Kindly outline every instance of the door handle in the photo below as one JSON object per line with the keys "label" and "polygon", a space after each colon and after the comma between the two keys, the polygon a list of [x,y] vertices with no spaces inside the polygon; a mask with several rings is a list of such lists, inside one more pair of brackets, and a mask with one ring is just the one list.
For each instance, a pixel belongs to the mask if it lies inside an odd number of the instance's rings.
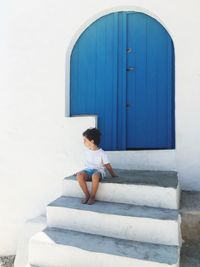
{"label": "door handle", "polygon": [[128,71],[132,71],[136,68],[132,67],[129,67],[125,70]]}

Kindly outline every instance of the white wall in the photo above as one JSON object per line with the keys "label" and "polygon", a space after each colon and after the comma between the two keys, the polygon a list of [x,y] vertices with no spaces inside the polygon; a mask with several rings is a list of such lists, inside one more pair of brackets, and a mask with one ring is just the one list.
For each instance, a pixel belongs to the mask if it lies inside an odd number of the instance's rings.
{"label": "white wall", "polygon": [[[0,58],[0,117],[0,241],[0,255],[15,254],[16,244],[24,222],[28,219],[45,212],[45,205],[61,194],[61,182],[64,176],[68,175],[82,167],[81,156],[83,149],[81,134],[88,127],[96,125],[94,117],[82,118],[67,118],[65,107],[69,82],[69,58],[71,49],[76,39],[80,33],[89,23],[103,14],[119,10],[139,10],[155,17],[164,25],[171,35],[175,45],[176,67],[176,150],[163,151],[109,152],[114,167],[145,169],[176,170],[179,172],[182,188],[200,190],[200,147],[199,143],[200,125],[197,121],[200,113],[199,97],[200,75],[199,65],[200,59],[200,39],[198,35],[198,28],[200,24],[200,18],[199,14],[200,4],[198,0],[183,1],[155,0],[104,0],[100,1],[88,0],[59,1],[45,0],[23,1],[0,0]],[[118,164],[120,156],[127,159]]]}

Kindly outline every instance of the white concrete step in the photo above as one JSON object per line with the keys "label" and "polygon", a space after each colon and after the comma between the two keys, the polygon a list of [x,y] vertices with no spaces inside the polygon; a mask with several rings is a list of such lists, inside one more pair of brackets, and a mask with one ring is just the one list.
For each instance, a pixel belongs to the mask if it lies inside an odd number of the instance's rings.
{"label": "white concrete step", "polygon": [[[119,177],[106,177],[100,184],[96,197],[96,199],[110,202],[114,202],[134,204],[141,205],[164,208],[175,209],[179,209],[180,192],[180,188],[177,173],[172,171],[153,171],[131,170],[120,170],[116,169],[115,171],[118,173]],[[65,177],[63,183],[63,196],[82,197],[83,195],[82,191],[76,179],[76,176]],[[87,182],[89,188],[91,189],[91,182]]]}
{"label": "white concrete step", "polygon": [[63,230],[54,228],[47,228],[41,232],[36,234],[31,240],[29,244],[29,263],[36,266],[45,267],[114,267],[170,267],[179,267],[179,248],[175,246],[158,245],[152,244],[119,239],[96,235],[67,230]]}
{"label": "white concrete step", "polygon": [[23,231],[21,231],[21,233],[20,237],[18,241],[17,247],[15,260],[14,265],[14,267],[30,267],[28,264],[28,246],[30,238],[38,232],[39,232],[46,228],[47,227],[46,220],[46,216],[42,215],[32,219],[27,220],[25,224],[24,223]]}
{"label": "white concrete step", "polygon": [[81,204],[81,199],[72,197],[60,197],[47,206],[47,226],[60,228],[107,236],[144,242],[157,243],[155,244],[177,245],[179,246],[181,242],[180,233],[180,219],[177,210],[155,208],[151,207],[137,206],[128,204],[105,202],[96,201],[94,205]]}

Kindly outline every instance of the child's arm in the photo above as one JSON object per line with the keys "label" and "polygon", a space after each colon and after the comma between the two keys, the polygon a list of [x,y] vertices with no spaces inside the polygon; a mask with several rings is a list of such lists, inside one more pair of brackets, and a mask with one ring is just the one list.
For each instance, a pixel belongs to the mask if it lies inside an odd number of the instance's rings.
{"label": "child's arm", "polygon": [[112,177],[117,177],[118,175],[114,172],[110,163],[106,163],[108,164],[104,164],[104,168],[105,166],[107,170],[108,170]]}

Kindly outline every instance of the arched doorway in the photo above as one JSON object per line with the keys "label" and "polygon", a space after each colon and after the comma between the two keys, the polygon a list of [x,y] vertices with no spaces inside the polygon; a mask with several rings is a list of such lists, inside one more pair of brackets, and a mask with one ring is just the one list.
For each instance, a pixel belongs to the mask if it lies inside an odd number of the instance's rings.
{"label": "arched doorway", "polygon": [[81,34],[74,47],[71,55],[70,78],[70,116],[77,115],[98,115],[98,127],[102,132],[102,148],[106,150],[162,149],[171,149],[175,147],[174,90],[174,51],[172,39],[166,30],[157,20],[141,12],[115,12],[102,17],[93,23]]}

